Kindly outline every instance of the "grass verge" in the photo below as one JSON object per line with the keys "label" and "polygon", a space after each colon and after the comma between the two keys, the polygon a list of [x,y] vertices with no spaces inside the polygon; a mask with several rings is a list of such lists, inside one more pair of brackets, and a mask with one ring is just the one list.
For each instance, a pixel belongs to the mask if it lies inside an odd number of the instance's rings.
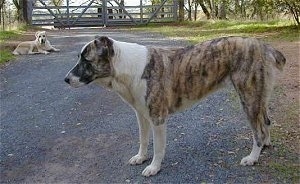
{"label": "grass verge", "polygon": [[11,60],[15,58],[13,54],[12,54],[10,50],[4,49],[5,50],[0,50],[0,64],[2,64]]}
{"label": "grass verge", "polygon": [[268,40],[282,40],[291,41],[300,40],[299,35],[299,26],[292,25],[292,22],[273,21],[269,22],[255,22],[221,21],[199,21],[195,22],[189,22],[177,23],[165,25],[153,25],[143,26],[130,29],[136,31],[143,31],[154,32],[159,33],[172,38],[179,38],[184,39],[192,43],[196,43],[218,37],[227,36],[246,36],[257,37],[262,38]]}
{"label": "grass verge", "polygon": [[11,52],[11,50],[7,49],[5,45],[6,45],[6,41],[9,40],[17,39],[21,34],[21,31],[19,30],[15,30],[11,31],[1,31],[0,34],[0,42],[1,46],[0,55],[0,65],[9,61],[13,59],[14,59],[14,55]]}

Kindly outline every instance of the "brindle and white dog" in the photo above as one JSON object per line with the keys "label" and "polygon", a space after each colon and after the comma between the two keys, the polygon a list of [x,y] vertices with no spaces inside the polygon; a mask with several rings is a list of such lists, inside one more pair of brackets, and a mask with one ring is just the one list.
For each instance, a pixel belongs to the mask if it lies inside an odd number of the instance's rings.
{"label": "brindle and white dog", "polygon": [[226,81],[230,81],[238,93],[244,110],[248,117],[253,133],[253,147],[251,153],[241,160],[241,165],[252,165],[257,162],[262,148],[271,144],[269,131],[270,123],[268,116],[268,100],[271,94],[276,70],[282,70],[286,60],[282,54],[270,46],[252,38],[232,37],[219,38],[184,48],[172,49],[149,47],[133,43],[120,42],[107,37],[97,37],[82,48],[78,62],[66,76],[65,81],[75,88],[94,82],[114,90],[127,102],[132,106],[136,113],[139,125],[140,141],[140,147],[137,155],[133,156],[128,162],[133,165],[142,164],[147,158],[147,148],[149,141],[149,131],[152,126],[154,145],[154,156],[150,165],[146,167],[142,173],[145,176],[155,175],[160,169],[165,154],[166,140],[166,119],[168,115],[190,106],[212,92],[220,88]]}
{"label": "brindle and white dog", "polygon": [[[52,46],[48,40],[46,35],[46,31],[37,31],[35,35],[36,39],[33,41],[29,41],[21,42],[16,48],[13,52],[14,55],[34,54],[38,54],[40,53],[45,54],[49,54],[49,52],[53,51],[57,52],[61,50],[59,49],[57,49]],[[35,50],[37,51],[34,51]]]}

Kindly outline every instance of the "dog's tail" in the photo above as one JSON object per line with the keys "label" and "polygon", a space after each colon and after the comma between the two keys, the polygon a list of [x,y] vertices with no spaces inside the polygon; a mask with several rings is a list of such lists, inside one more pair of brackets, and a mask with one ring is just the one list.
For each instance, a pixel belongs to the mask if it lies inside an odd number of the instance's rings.
{"label": "dog's tail", "polygon": [[282,71],[284,66],[286,62],[286,59],[282,53],[274,48],[268,45],[267,44],[267,48],[269,55],[270,56],[272,61],[275,62],[275,66],[281,71]]}

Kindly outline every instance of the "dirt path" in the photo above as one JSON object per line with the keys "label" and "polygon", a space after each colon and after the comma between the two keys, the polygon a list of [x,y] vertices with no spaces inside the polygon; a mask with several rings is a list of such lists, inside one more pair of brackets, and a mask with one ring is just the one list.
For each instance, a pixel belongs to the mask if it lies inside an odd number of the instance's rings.
{"label": "dirt path", "polygon": [[[168,141],[167,154],[160,173],[156,177],[146,178],[142,177],[141,172],[150,161],[140,166],[131,166],[127,164],[129,158],[138,151],[138,129],[134,113],[117,95],[95,85],[91,85],[75,90],[64,83],[63,78],[70,68],[75,64],[80,48],[96,34],[107,35],[121,41],[136,42],[147,45],[176,46],[184,46],[188,44],[183,41],[173,41],[158,35],[146,33],[131,33],[118,30],[98,29],[85,29],[72,31],[50,32],[50,41],[62,51],[48,55],[21,56],[7,66],[0,69],[1,130],[0,161],[1,172],[0,179],[1,183],[165,183],[255,183],[292,182],[291,177],[281,177],[270,167],[269,162],[274,162],[282,156],[273,152],[279,152],[283,149],[277,144],[277,150],[266,149],[263,153],[258,166],[250,167],[241,167],[239,163],[241,158],[250,152],[252,143],[250,131],[247,121],[231,88],[219,92],[209,97],[190,110],[172,116],[168,122]],[[294,52],[288,54],[289,48],[283,47],[279,49],[287,53],[288,60],[294,60]],[[294,161],[297,153],[291,153],[285,158],[289,161]]]}

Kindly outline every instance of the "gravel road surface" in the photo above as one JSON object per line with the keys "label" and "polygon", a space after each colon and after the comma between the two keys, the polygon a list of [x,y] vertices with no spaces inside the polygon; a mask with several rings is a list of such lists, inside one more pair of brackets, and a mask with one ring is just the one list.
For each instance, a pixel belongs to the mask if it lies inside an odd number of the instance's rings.
{"label": "gravel road surface", "polygon": [[[157,176],[146,178],[140,174],[151,160],[146,161],[143,165],[135,166],[130,166],[127,161],[138,152],[138,127],[133,110],[114,93],[93,84],[77,89],[70,88],[64,81],[64,76],[76,62],[78,54],[82,46],[96,35],[106,35],[120,41],[135,42],[146,45],[151,45],[171,47],[178,46],[187,46],[186,42],[178,40],[170,40],[157,34],[128,32],[124,30],[96,29],[80,29],[74,30],[50,31],[49,38],[52,44],[61,49],[61,52],[44,55],[20,56],[8,65],[0,68],[1,116],[1,123],[0,132],[1,138],[0,151],[1,183],[202,183],[244,183],[273,182],[272,176],[266,171],[261,171],[260,166],[248,167],[239,166],[240,159],[249,153],[252,145],[251,134],[245,115],[242,111],[237,98],[231,87],[220,91],[210,96],[189,110],[171,116],[168,121],[168,132],[167,153],[160,172]],[[260,160],[262,163],[268,155],[263,153]],[[150,159],[153,155],[152,144],[149,148]]]}

